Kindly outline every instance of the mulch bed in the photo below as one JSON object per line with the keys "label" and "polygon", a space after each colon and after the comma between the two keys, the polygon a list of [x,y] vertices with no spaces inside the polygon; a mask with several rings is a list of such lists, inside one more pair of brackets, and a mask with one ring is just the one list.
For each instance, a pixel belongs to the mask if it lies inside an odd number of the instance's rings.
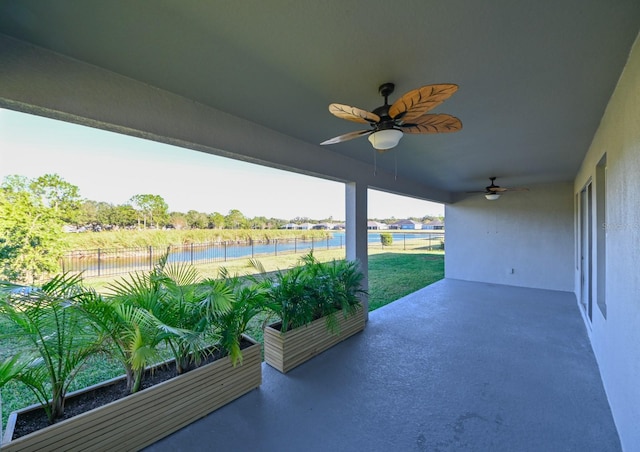
{"label": "mulch bed", "polygon": [[[126,386],[126,379],[123,379],[107,386],[99,387],[82,394],[67,398],[65,402],[64,415],[55,422],[62,421],[128,396],[129,392]],[[45,412],[41,407],[18,416],[12,438],[13,440],[46,427],[50,425]],[[140,391],[170,379],[177,375],[174,362],[170,362],[146,372],[141,383]],[[218,360],[222,355],[217,352],[202,359],[200,366]],[[249,341],[243,340],[241,344],[241,350],[251,345]]]}

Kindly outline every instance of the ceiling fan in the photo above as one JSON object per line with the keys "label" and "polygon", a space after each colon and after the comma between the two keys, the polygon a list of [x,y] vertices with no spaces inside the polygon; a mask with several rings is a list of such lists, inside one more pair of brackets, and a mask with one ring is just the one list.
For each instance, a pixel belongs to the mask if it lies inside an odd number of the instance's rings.
{"label": "ceiling fan", "polygon": [[496,176],[489,178],[491,182],[490,186],[486,186],[484,191],[472,191],[466,193],[483,193],[488,200],[495,200],[499,199],[502,193],[509,191],[529,191],[529,189],[524,187],[518,188],[513,188],[501,187],[495,184]]}
{"label": "ceiling fan", "polygon": [[447,114],[425,114],[439,105],[457,91],[458,86],[454,84],[439,84],[427,85],[408,92],[390,106],[387,98],[394,91],[395,85],[391,83],[384,83],[379,88],[379,92],[384,98],[384,104],[370,112],[359,108],[341,104],[333,103],[329,105],[329,111],[334,115],[339,118],[370,125],[370,129],[346,133],[320,143],[322,145],[336,144],[366,135],[374,148],[382,152],[392,148],[396,146],[404,133],[419,134],[454,132],[462,129],[462,122],[457,118]]}

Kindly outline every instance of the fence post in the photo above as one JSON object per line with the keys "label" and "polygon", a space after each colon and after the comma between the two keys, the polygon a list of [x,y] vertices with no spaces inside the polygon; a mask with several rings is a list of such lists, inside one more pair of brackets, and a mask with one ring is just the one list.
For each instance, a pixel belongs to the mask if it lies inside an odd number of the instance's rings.
{"label": "fence post", "polygon": [[251,246],[251,255],[253,259],[254,257],[254,242],[252,238],[248,239],[250,240]]}
{"label": "fence post", "polygon": [[406,234],[407,233],[403,234],[403,250],[407,251],[406,250]]}
{"label": "fence post", "polygon": [[152,270],[153,268],[153,253],[152,246],[149,246],[149,269]]}
{"label": "fence post", "polygon": [[275,239],[274,242],[274,255],[277,256],[277,249],[278,239]]}
{"label": "fence post", "polygon": [[326,249],[329,250],[329,236],[327,236],[326,239]]}
{"label": "fence post", "polygon": [[97,276],[101,276],[101,250],[102,249],[98,248],[97,263]]}
{"label": "fence post", "polygon": [[294,254],[297,254],[297,237],[295,237],[294,240]]}
{"label": "fence post", "polygon": [[224,246],[224,262],[228,261],[227,260],[227,241],[225,241],[223,242]]}
{"label": "fence post", "polygon": [[194,246],[193,241],[190,245],[190,257],[191,265],[193,265],[193,248]]}
{"label": "fence post", "polygon": [[313,253],[314,249],[314,239],[312,235],[311,240],[311,250]]}

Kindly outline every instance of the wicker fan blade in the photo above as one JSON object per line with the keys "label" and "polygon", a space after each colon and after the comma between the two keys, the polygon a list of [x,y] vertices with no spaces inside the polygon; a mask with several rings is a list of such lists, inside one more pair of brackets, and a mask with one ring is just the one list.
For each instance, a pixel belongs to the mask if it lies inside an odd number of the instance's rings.
{"label": "wicker fan blade", "polygon": [[375,123],[379,122],[381,118],[376,114],[360,109],[359,108],[341,104],[333,103],[329,105],[329,111],[334,115],[339,118],[365,124]]}
{"label": "wicker fan blade", "polygon": [[462,124],[458,118],[447,114],[425,114],[410,123],[405,123],[400,126],[401,130],[406,133],[421,134],[455,132],[461,130]]}
{"label": "wicker fan blade", "polygon": [[409,92],[404,95],[394,103],[389,109],[389,116],[394,119],[400,120],[406,123],[414,123],[418,118],[442,103],[458,90],[458,86],[454,84],[435,84],[433,85],[427,85]]}
{"label": "wicker fan blade", "polygon": [[327,140],[319,144],[324,145],[335,144],[347,141],[363,136],[368,135],[374,131],[373,129],[371,130],[367,130],[352,132],[347,133]]}
{"label": "wicker fan blade", "polygon": [[501,191],[531,191],[527,188],[521,187],[518,187],[514,188],[502,188]]}

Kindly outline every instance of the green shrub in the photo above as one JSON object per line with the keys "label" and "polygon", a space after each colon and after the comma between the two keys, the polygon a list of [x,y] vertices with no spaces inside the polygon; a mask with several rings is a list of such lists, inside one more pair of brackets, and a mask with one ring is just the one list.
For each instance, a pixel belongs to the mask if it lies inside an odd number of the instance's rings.
{"label": "green shrub", "polygon": [[0,282],[0,315],[15,326],[14,337],[25,340],[26,346],[21,356],[16,356],[3,363],[0,379],[0,387],[12,379],[23,383],[31,390],[46,413],[50,423],[62,416],[67,392],[78,372],[91,355],[99,354],[102,344],[102,338],[94,333],[84,310],[84,305],[97,304],[101,298],[95,292],[82,286],[80,277],[64,274],[57,276],[39,287],[20,286],[6,282]]}
{"label": "green shrub", "polygon": [[391,246],[393,243],[393,235],[390,233],[381,233],[380,235],[380,239],[383,246]]}
{"label": "green shrub", "polygon": [[287,271],[279,271],[265,281],[268,288],[266,293],[267,309],[282,321],[281,331],[284,332],[308,324],[321,317],[326,317],[328,330],[336,331],[337,326],[336,312],[342,310],[346,316],[355,314],[360,304],[359,295],[367,293],[360,287],[364,276],[356,261],[336,260],[326,263],[320,262],[310,253],[302,258],[299,265]]}
{"label": "green shrub", "polygon": [[221,280],[201,280],[195,268],[187,264],[169,263],[165,254],[159,264],[150,272],[136,272],[111,284],[108,295],[102,296],[83,286],[81,276],[59,275],[39,287],[28,287],[0,281],[0,320],[14,327],[9,331],[0,331],[0,341],[14,336],[25,344],[21,351],[0,361],[0,388],[11,381],[17,381],[32,391],[52,424],[63,415],[65,398],[77,374],[90,359],[105,354],[120,363],[125,371],[129,391],[133,393],[140,389],[145,370],[163,359],[165,349],[174,356],[178,374],[198,365],[203,356],[218,350],[229,355],[234,365],[242,361],[240,341],[250,321],[262,310],[263,286],[223,273]]}

